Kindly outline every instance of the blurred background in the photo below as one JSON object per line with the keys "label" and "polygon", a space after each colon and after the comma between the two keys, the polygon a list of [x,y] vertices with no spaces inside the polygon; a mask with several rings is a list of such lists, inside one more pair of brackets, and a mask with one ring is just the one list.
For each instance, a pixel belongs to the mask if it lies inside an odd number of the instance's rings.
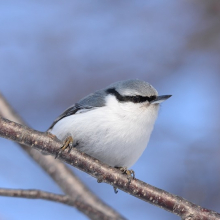
{"label": "blurred background", "polygon": [[[220,127],[219,123],[220,113],[220,98],[220,0],[179,0],[118,1],[94,1],[46,0],[30,1],[24,0],[18,1],[0,1],[0,90],[8,101],[28,124],[35,129],[45,131],[59,114],[82,97],[115,81],[133,78],[138,78],[149,82],[163,95],[172,93],[173,97],[163,103],[149,145],[140,159],[133,167],[138,178],[150,184],[183,197],[201,206],[220,212]],[[16,144],[4,139],[0,139],[1,152],[0,157],[0,187],[47,190],[51,192],[62,193],[58,187]],[[95,179],[73,168],[76,173],[91,190],[128,219],[151,220],[157,219],[178,220],[177,216],[144,202],[121,191],[115,195],[111,186],[97,183]],[[0,197],[0,220],[33,219],[52,219],[57,220],[70,218],[83,220],[88,218],[75,209],[64,205],[45,201]]]}

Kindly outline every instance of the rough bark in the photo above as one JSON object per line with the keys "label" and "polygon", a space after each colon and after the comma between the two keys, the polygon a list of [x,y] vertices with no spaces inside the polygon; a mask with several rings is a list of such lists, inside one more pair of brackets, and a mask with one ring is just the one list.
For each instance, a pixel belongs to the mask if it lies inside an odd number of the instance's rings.
{"label": "rough bark", "polygon": [[[73,199],[77,198],[79,202],[80,201],[85,202],[99,213],[101,212],[110,219],[125,219],[120,214],[107,205],[90,191],[75,175],[72,170],[71,170],[64,164],[58,160],[54,160],[54,157],[50,156],[45,156],[36,150],[22,144],[19,144],[22,149],[37,163],[47,172],[60,187],[66,195],[70,196]],[[0,115],[20,124],[25,124],[23,120],[19,117],[0,93]],[[91,208],[91,213],[87,209],[87,211],[82,208],[81,209],[77,208],[92,219],[98,219],[102,220],[102,218],[98,218],[98,216],[94,216],[94,213]]]}
{"label": "rough bark", "polygon": [[[138,198],[155,205],[180,216],[183,220],[215,220],[220,219],[220,214],[196,205],[182,198],[150,185],[137,179],[133,179],[129,182],[127,176],[123,174],[117,169],[110,167],[78,150],[74,149],[70,152],[66,151],[60,153],[59,158],[60,159],[96,178],[99,182],[101,181],[107,183],[124,191]],[[48,153],[55,156],[62,145],[62,142],[49,134],[33,130],[27,127],[0,117],[0,136],[37,149]]]}

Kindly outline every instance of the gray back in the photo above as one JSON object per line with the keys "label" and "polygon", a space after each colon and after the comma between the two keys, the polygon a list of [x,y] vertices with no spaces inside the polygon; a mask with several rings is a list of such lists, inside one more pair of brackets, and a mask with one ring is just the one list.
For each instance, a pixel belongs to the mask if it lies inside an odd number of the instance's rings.
{"label": "gray back", "polygon": [[137,79],[132,79],[134,80],[128,80],[116,82],[103,89],[102,89],[90,94],[82,99],[74,105],[65,110],[53,123],[50,127],[49,129],[52,129],[55,124],[61,119],[77,113],[77,111],[84,109],[88,110],[92,109],[96,107],[101,107],[105,106],[105,98],[107,94],[106,90],[110,88],[114,88],[115,89],[123,96],[133,96],[137,95],[144,96],[151,96],[158,95],[157,91],[148,83]]}
{"label": "gray back", "polygon": [[128,80],[120,81],[114,83],[103,89],[99,90],[94,93],[90,94],[79,101],[78,104],[81,106],[100,107],[104,106],[105,104],[105,100],[106,94],[107,96],[106,90],[110,88],[114,88],[123,96],[132,96],[136,95],[145,96],[151,96],[158,95],[158,93],[154,87],[150,84],[144,81],[136,79],[132,79]]}
{"label": "gray back", "polygon": [[156,95],[157,97],[158,93],[157,90],[150,84],[147,82],[137,79],[131,79],[129,80],[121,81],[114,83],[109,86],[109,88],[115,87],[116,89],[121,95],[126,96],[132,96],[136,95],[145,96],[152,96]]}

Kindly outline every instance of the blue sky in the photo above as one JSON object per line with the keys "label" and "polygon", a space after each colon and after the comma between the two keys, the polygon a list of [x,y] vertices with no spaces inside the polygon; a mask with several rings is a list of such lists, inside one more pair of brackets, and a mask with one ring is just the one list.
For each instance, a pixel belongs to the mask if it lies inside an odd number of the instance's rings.
{"label": "blue sky", "polygon": [[[59,114],[68,107],[89,93],[104,87],[116,81],[131,78],[137,78],[148,81],[158,90],[159,94],[173,94],[172,98],[163,103],[149,145],[140,159],[133,167],[138,178],[148,183],[183,197],[197,204],[220,212],[219,185],[220,178],[219,173],[219,108],[219,34],[215,27],[217,14],[211,6],[204,2],[192,1],[140,1],[132,2],[116,1],[94,2],[86,1],[28,1],[24,0],[19,2],[7,1],[1,2],[0,13],[0,90],[16,110],[31,127],[38,130],[45,131]],[[62,193],[55,183],[14,143],[7,140],[1,139],[0,170],[0,187],[31,189],[41,189],[56,193]],[[90,189],[107,203],[129,219],[179,219],[172,214],[130,196],[121,191],[115,195],[111,186],[104,184],[99,184],[91,177],[72,168]],[[0,197],[0,220],[31,219],[52,219],[56,220],[69,218],[78,219],[88,219],[83,215],[73,208],[47,201],[19,199]]]}

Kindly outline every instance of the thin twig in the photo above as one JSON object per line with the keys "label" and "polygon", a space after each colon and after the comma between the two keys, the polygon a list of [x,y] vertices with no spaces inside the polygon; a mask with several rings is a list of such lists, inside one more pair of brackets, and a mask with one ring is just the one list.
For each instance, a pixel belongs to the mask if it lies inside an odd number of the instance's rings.
{"label": "thin twig", "polygon": [[51,193],[45,191],[37,190],[28,190],[16,189],[12,189],[0,188],[0,196],[15,197],[19,198],[36,199],[41,199],[56,202],[61,203],[67,205],[76,207],[80,209],[89,210],[93,215],[98,217],[100,219],[111,219],[104,214],[103,213],[96,210],[94,208],[83,201],[79,201],[79,199],[74,200],[70,197],[66,195],[62,195]]}
{"label": "thin twig", "polygon": [[[105,215],[111,219],[125,219],[121,215],[108,206],[91,192],[75,175],[72,170],[71,170],[64,164],[58,160],[54,160],[54,158],[50,156],[44,156],[39,152],[25,145],[19,144],[22,149],[26,152],[49,174],[60,187],[64,193],[71,197],[72,199],[76,198],[80,201],[84,201],[90,206],[94,208],[98,213],[101,212]],[[6,117],[11,120],[19,123],[20,124],[25,124],[23,120],[17,115],[1,94],[0,95],[0,116]],[[83,206],[78,206],[78,209],[92,219],[99,219],[95,216],[92,210],[90,215],[90,209],[79,208],[85,206],[81,205]]]}
{"label": "thin twig", "polygon": [[56,202],[63,203],[68,205],[74,202],[74,201],[70,199],[70,197],[66,195],[62,195],[51,193],[45,191],[37,190],[30,190],[16,189],[12,189],[0,188],[0,196],[15,197],[25,198],[34,199],[42,199]]}
{"label": "thin twig", "polygon": [[[96,159],[89,156],[84,153],[77,150],[78,149],[74,149],[69,153],[65,151],[60,154],[60,159],[85,172],[96,178],[100,181],[107,183],[124,191],[134,196],[164,209],[178,215],[185,220],[215,220],[220,219],[220,214],[215,212],[211,210],[206,209],[196,205],[182,198],[152,186],[137,179],[134,179],[129,183],[126,175],[124,175],[117,169],[108,166],[104,164]],[[27,127],[8,120],[0,117],[0,136],[26,145],[48,153],[55,156],[57,150],[59,150],[63,143],[55,137],[53,137],[47,133],[45,133],[33,130]]]}

